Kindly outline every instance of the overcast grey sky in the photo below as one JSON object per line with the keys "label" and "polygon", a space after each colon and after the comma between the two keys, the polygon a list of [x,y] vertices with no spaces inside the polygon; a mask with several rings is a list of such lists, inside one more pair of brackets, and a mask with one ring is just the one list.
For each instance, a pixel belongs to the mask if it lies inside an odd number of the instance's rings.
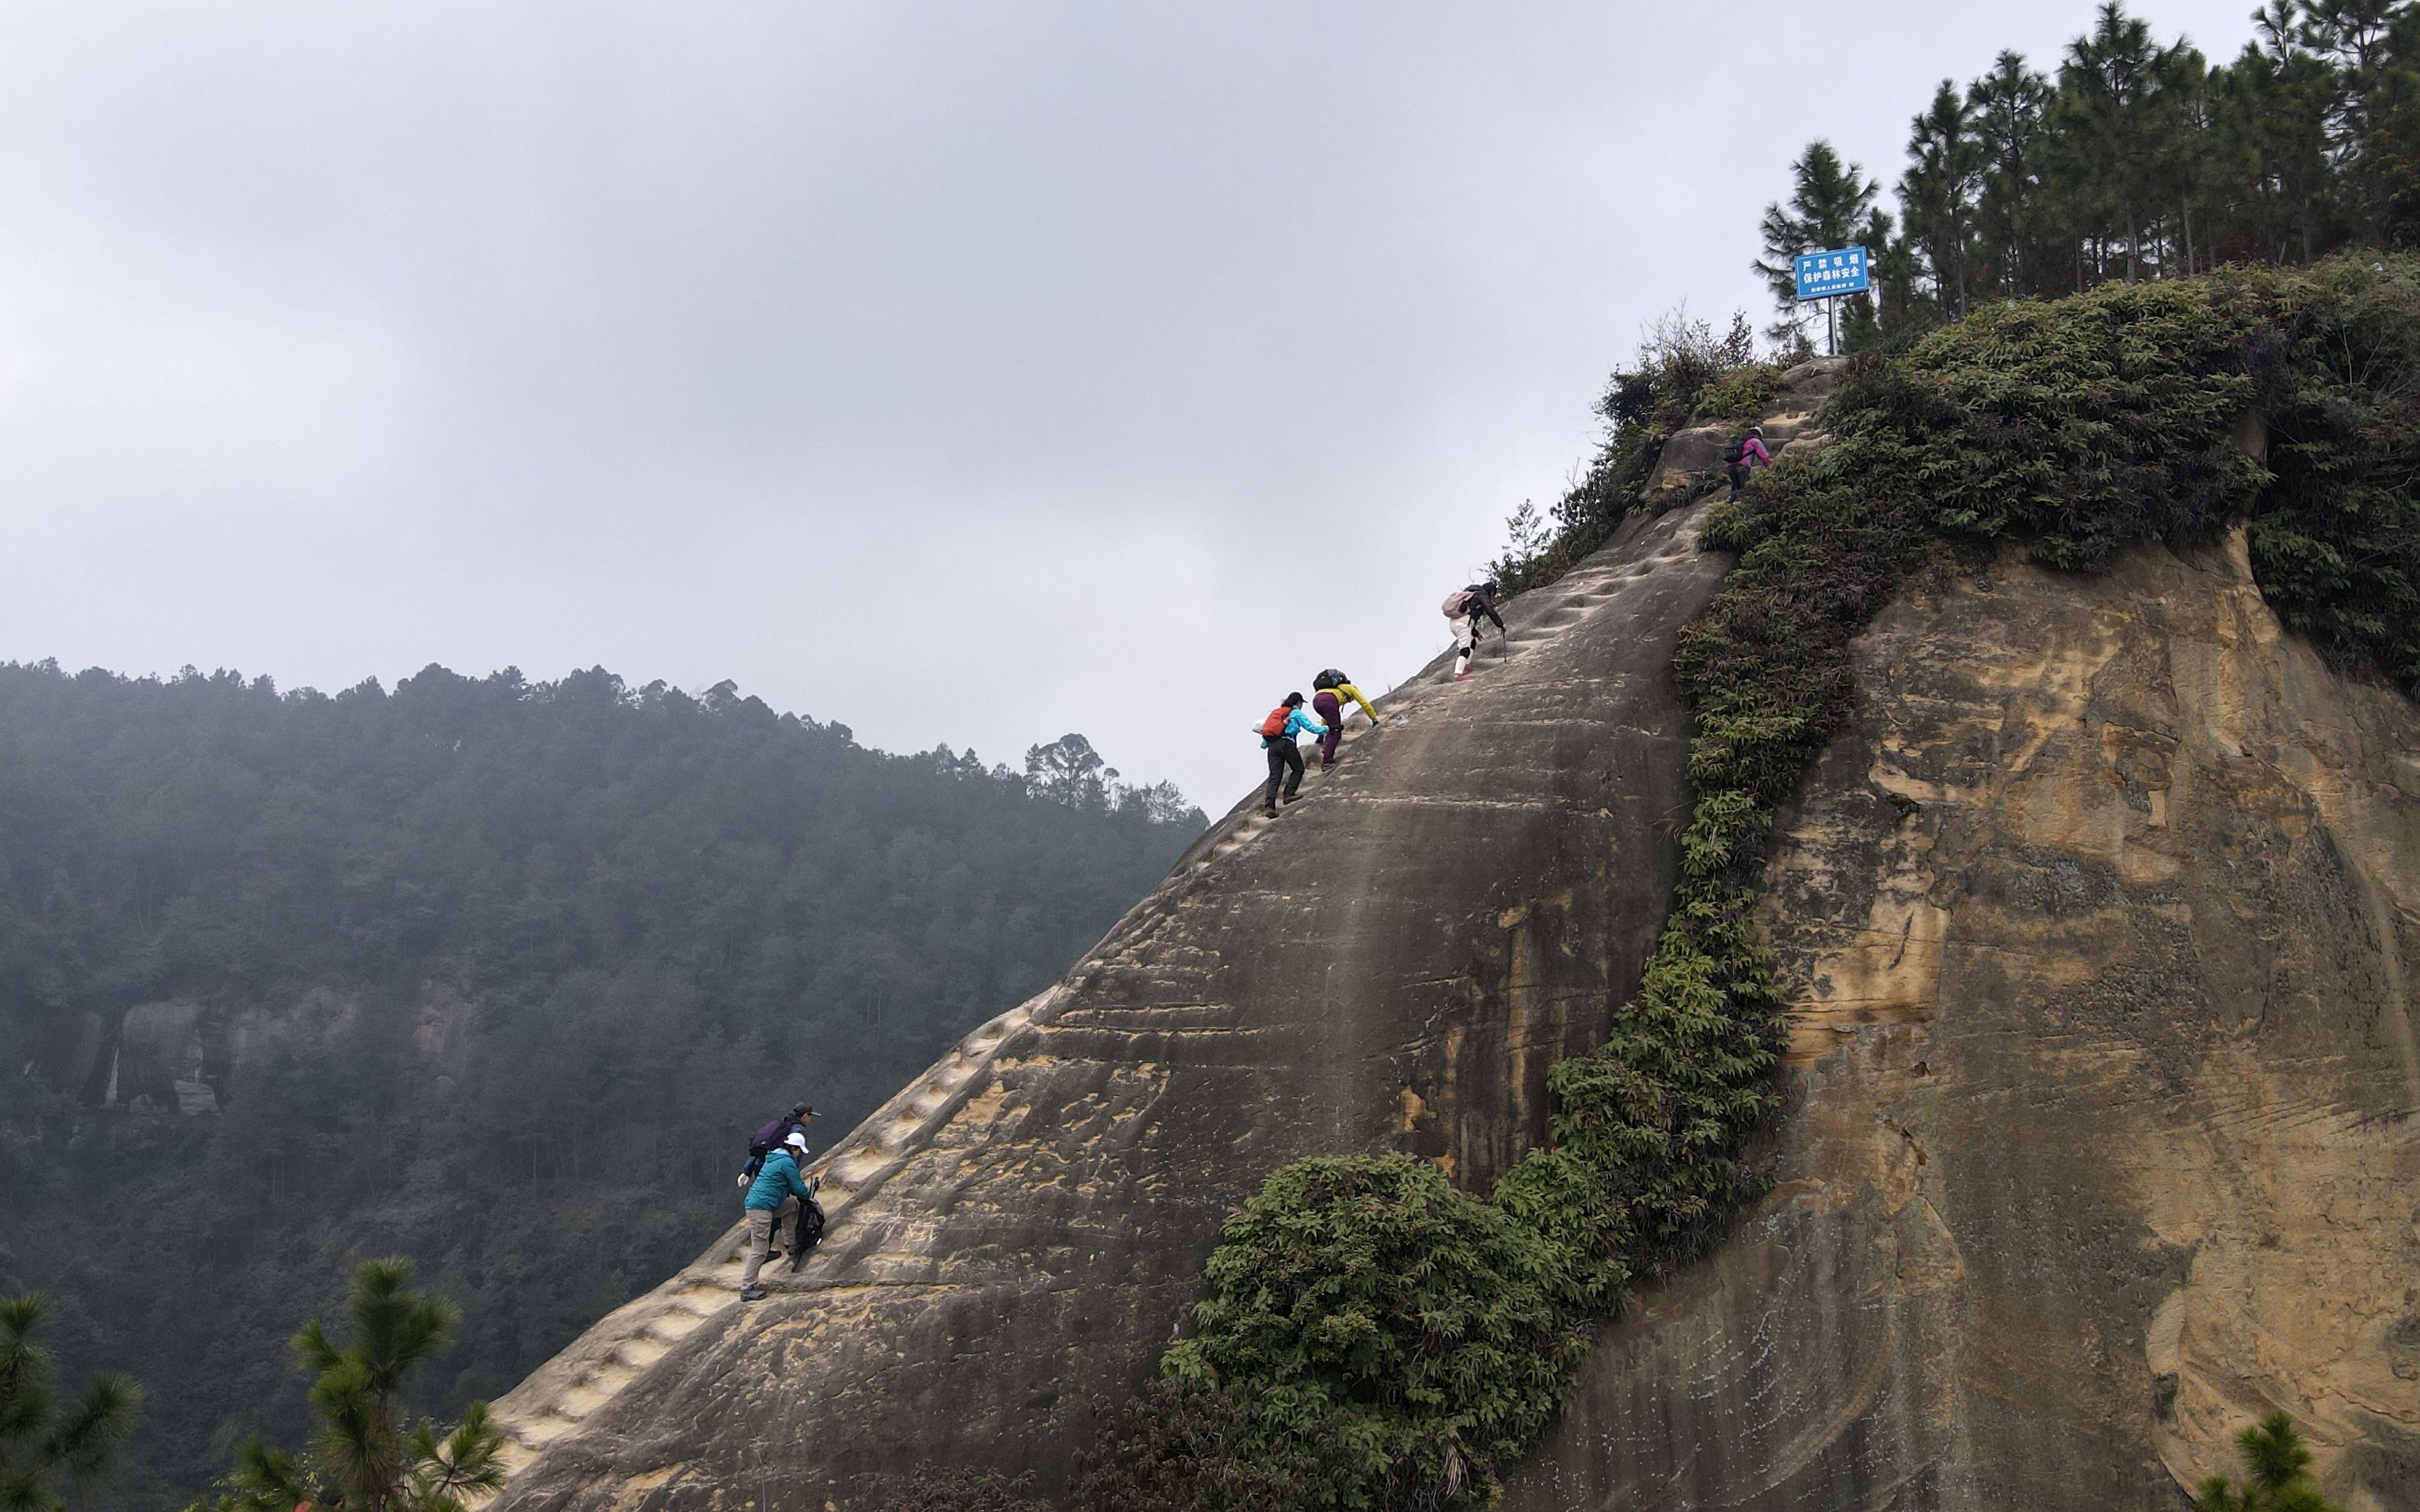
{"label": "overcast grey sky", "polygon": [[[1497,548],[1512,506],[1553,498],[1592,440],[1591,400],[1658,311],[1771,314],[1748,269],[1758,213],[1813,135],[1895,180],[1908,122],[1941,76],[1971,77],[2010,45],[2044,67],[2090,19],[2087,0],[1831,4],[850,4],[724,0],[673,4],[2,2],[0,46],[0,657],[167,673],[189,662],[332,689],[427,664],[551,677],[582,665],[701,688],[721,680],[897,750],[948,743],[1017,764],[1027,745],[1080,729],[1132,779],[1172,778],[1214,811],[1258,779],[1251,721],[1328,663],[1381,688],[1445,645],[1437,601]],[[2252,0],[2169,0],[2138,8],[2160,32],[2231,55],[2249,35]]]}

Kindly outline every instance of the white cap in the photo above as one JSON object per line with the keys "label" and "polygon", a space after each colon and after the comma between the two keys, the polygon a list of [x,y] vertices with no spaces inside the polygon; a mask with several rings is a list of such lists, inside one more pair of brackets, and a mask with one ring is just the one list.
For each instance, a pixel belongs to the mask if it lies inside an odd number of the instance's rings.
{"label": "white cap", "polygon": [[784,1145],[797,1150],[802,1154],[807,1152],[809,1147],[801,1132],[793,1130],[783,1141]]}

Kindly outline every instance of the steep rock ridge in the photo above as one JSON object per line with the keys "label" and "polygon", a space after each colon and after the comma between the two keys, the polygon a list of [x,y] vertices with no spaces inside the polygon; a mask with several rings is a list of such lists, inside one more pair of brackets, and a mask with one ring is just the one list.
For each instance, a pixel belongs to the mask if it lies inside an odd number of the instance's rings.
{"label": "steep rock ridge", "polygon": [[[1275,823],[1241,804],[1057,987],[983,1028],[857,1131],[826,1159],[831,1235],[799,1276],[770,1273],[770,1300],[736,1304],[737,1227],[677,1277],[611,1316],[498,1404],[517,1468],[501,1500],[514,1508],[870,1504],[887,1474],[927,1462],[1036,1469],[1054,1481],[1088,1431],[1088,1394],[1139,1384],[1189,1303],[1220,1223],[1276,1165],[1303,1155],[1407,1149],[1481,1190],[1544,1132],[1545,1070],[1599,1041],[1653,942],[1674,878],[1674,830],[1686,815],[1684,723],[1667,673],[1676,636],[1716,587],[1723,564],[1695,552],[1696,509],[1633,520],[1574,573],[1508,607],[1510,655],[1489,648],[1473,681],[1450,684],[1443,658],[1385,702],[1388,727],[1357,735],[1341,764]],[[1238,716],[1237,764],[1259,763]]]}
{"label": "steep rock ridge", "polygon": [[2008,557],[1980,577],[1943,573],[1905,593],[1857,642],[1857,708],[1780,827],[1761,913],[1800,1010],[1789,1068],[1793,1107],[1776,1134],[1778,1184],[1709,1259],[1650,1293],[1603,1337],[1560,1426],[1511,1480],[1506,1505],[1530,1512],[1620,1508],[2179,1508],[2181,1485],[2233,1465],[2228,1437],[2261,1411],[2284,1407],[2309,1431],[2329,1489],[2356,1509],[2420,1508],[2420,1035],[2412,991],[2420,953],[2420,716],[2397,694],[2347,684],[2281,629],[2251,581],[2242,537],[2193,557],[2138,548],[2107,579],[2053,576]]}
{"label": "steep rock ridge", "polygon": [[[1758,420],[1768,452],[1776,459],[1807,455],[1825,439],[1814,423],[1822,403],[1834,393],[1848,365],[1844,358],[1819,358],[1790,368],[1778,378],[1774,408]],[[1748,424],[1745,420],[1698,420],[1675,432],[1665,445],[1641,492],[1651,500],[1670,497],[1674,490],[1698,487],[1723,472],[1722,453]]]}

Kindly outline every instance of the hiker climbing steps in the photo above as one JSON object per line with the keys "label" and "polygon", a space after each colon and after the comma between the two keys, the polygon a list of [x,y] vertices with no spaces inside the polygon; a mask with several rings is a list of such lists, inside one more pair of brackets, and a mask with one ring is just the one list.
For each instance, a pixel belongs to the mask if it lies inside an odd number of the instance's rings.
{"label": "hiker climbing steps", "polygon": [[[494,1405],[493,1418],[505,1438],[507,1469],[517,1470],[556,1440],[588,1423],[628,1385],[708,1322],[743,1310],[738,1283],[751,1248],[748,1225],[735,1225],[703,1259],[608,1317],[566,1350]],[[1053,993],[985,1022],[815,1165],[828,1222],[836,1227],[878,1192],[882,1184],[957,1111],[1004,1049],[1012,1049],[1054,996]],[[818,1286],[813,1263],[798,1273],[768,1264],[762,1280],[776,1294]]]}
{"label": "hiker climbing steps", "polygon": [[1657,552],[1627,566],[1592,569],[1585,566],[1575,569],[1549,588],[1536,592],[1542,597],[1535,616],[1518,613],[1530,607],[1526,601],[1515,600],[1516,620],[1497,642],[1501,655],[1491,659],[1483,645],[1473,664],[1473,674],[1512,660],[1538,644],[1554,640],[1620,595],[1628,585],[1672,564],[1688,561],[1696,557],[1693,530],[1683,532]]}
{"label": "hiker climbing steps", "polygon": [[[1454,674],[1458,656],[1451,652],[1427,671],[1380,700],[1386,728],[1417,728],[1437,689],[1469,692],[1541,646],[1553,644],[1657,572],[1696,559],[1697,508],[1673,511],[1646,532],[1659,538],[1650,553],[1623,563],[1578,566],[1551,586],[1523,594],[1500,607],[1510,614],[1505,633],[1493,642],[1481,641],[1465,675]],[[1241,806],[1198,845],[1190,860],[1180,866],[1177,876],[1197,877],[1286,822],[1283,811],[1273,817],[1256,800]],[[1350,771],[1350,764],[1341,759],[1336,765],[1310,773],[1299,796],[1308,803]],[[1380,727],[1355,722],[1342,730],[1342,744],[1348,748],[1380,733]]]}

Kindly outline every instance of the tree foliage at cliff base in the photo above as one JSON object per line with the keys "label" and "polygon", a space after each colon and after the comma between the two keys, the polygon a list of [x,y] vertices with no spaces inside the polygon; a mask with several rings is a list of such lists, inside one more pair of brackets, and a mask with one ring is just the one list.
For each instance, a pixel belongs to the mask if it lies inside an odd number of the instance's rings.
{"label": "tree foliage at cliff base", "polygon": [[[2420,684],[2420,260],[2331,261],[2305,274],[2244,270],[1991,308],[1931,335],[1900,358],[1861,357],[1823,417],[1830,445],[1776,468],[1740,503],[1709,511],[1704,544],[1740,553],[1723,590],[1683,635],[1673,671],[1696,723],[1689,765],[1696,797],[1672,907],[1637,995],[1618,1011],[1606,1044],[1554,1069],[1551,1135],[1481,1199],[1407,1156],[1314,1159],[1279,1169],[1225,1228],[1190,1335],[1166,1351],[1160,1417],[1193,1424],[1191,1453],[1171,1457],[1145,1421],[1109,1438],[1078,1476],[1078,1504],[1125,1506],[1139,1468],[1157,1473],[1164,1501],[1182,1502],[1183,1473],[1227,1475],[1226,1458],[1318,1465],[1272,1505],[1435,1508],[1486,1505],[1498,1473],[1552,1418],[1598,1324],[1621,1310],[1631,1279],[1666,1271],[1698,1251],[1763,1182],[1747,1143],[1775,1109],[1785,1004],[1750,914],[1775,816],[1848,710],[1854,686],[1849,644],[1919,563],[2014,543],[2055,570],[2100,571],[2132,542],[2200,547],[2246,517],[2255,577],[2273,607],[2349,672]],[[1200,1447],[1205,1418],[1228,1424],[1214,1452]]]}

